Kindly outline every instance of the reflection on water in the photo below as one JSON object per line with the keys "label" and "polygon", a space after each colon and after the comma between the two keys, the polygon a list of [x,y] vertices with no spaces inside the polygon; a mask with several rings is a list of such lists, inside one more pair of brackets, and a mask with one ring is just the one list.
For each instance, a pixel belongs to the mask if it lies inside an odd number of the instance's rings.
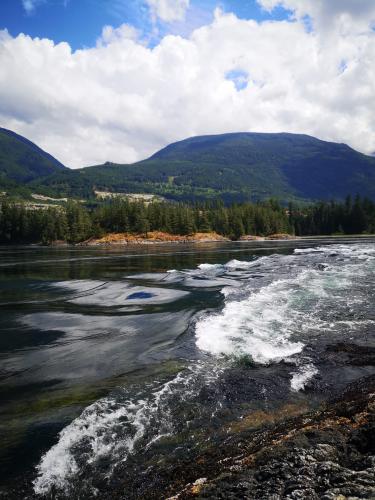
{"label": "reflection on water", "polygon": [[[19,476],[30,485],[33,479],[36,493],[48,493],[51,487],[58,488],[63,496],[78,497],[111,488],[113,474],[130,475],[125,465],[128,456],[132,455],[134,475],[144,473],[145,464],[157,458],[175,460],[182,448],[184,454],[219,434],[228,422],[239,418],[244,411],[276,405],[289,398],[304,401],[304,387],[314,378],[327,385],[332,372],[319,364],[318,353],[321,346],[336,339],[354,339],[371,343],[374,320],[372,288],[375,265],[373,239],[340,241],[318,241],[233,243],[102,249],[53,249],[32,247],[0,248],[0,305],[1,313],[0,342],[0,392],[1,396],[0,429],[4,445],[0,453],[0,462],[5,488]],[[342,374],[342,381],[362,375],[359,369]]]}

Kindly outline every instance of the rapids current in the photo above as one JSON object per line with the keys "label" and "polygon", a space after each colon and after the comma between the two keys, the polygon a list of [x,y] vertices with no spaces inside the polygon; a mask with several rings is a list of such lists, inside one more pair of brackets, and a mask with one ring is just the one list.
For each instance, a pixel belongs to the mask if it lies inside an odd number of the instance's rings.
{"label": "rapids current", "polygon": [[[356,243],[351,245],[337,244],[295,249],[292,253],[233,259],[221,264],[201,263],[195,268],[127,275],[123,280],[68,280],[55,282],[53,286],[68,292],[67,303],[82,307],[100,307],[101,312],[87,324],[73,312],[61,316],[56,312],[44,312],[22,316],[23,323],[78,335],[78,324],[81,335],[93,337],[108,328],[115,332],[115,349],[130,349],[134,356],[159,356],[161,344],[164,351],[172,350],[180,363],[174,372],[115,388],[107,395],[85,408],[80,415],[62,429],[54,445],[44,453],[37,465],[33,486],[35,494],[66,498],[80,498],[85,495],[101,495],[115,484],[119,477],[131,478],[132,474],[143,475],[146,482],[148,469],[163,468],[167,462],[185,459],[195,448],[207,446],[234,421],[239,421],[245,413],[255,409],[277,407],[278,401],[301,400],[310,388],[328,389],[362,374],[351,370],[342,372],[319,361],[323,346],[336,342],[354,342],[374,345],[375,299],[374,292],[375,248],[373,244]],[[202,297],[196,306],[185,310],[183,318],[171,309],[166,314],[165,305],[188,300],[199,291],[221,294],[219,303],[207,308]],[[129,337],[144,336],[140,350],[129,343]],[[114,307],[134,313],[137,319],[114,314]],[[157,328],[159,342],[150,348]],[[172,341],[168,331],[173,327],[176,332]],[[127,498],[125,479],[123,493]],[[145,316],[140,324],[140,312]],[[151,315],[146,308],[154,308]]]}

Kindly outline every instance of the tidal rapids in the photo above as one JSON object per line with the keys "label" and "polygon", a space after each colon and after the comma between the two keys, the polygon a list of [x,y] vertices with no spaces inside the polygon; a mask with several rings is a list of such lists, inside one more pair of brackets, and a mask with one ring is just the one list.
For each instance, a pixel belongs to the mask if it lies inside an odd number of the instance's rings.
{"label": "tidal rapids", "polygon": [[[3,314],[0,388],[5,404],[0,415],[1,432],[8,436],[0,458],[5,471],[0,489],[4,498],[104,499],[173,498],[335,498],[340,494],[366,499],[375,497],[373,444],[371,387],[375,386],[375,246],[372,239],[352,239],[341,243],[333,240],[289,242],[264,248],[257,244],[209,245],[176,252],[172,249],[144,250],[139,256],[111,250],[99,256],[93,251],[38,255],[21,251],[1,264],[2,283],[0,305]],[[356,449],[357,462],[348,451],[355,432],[366,432],[368,444]],[[333,464],[324,484],[318,481],[321,462]],[[351,474],[337,474],[340,466]],[[314,436],[307,434],[307,421]],[[24,454],[32,447],[29,461]]]}

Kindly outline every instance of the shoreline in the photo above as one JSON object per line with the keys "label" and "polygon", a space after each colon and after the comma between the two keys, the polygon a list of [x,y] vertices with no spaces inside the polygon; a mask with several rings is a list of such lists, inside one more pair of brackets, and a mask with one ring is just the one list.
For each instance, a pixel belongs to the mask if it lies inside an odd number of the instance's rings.
{"label": "shoreline", "polygon": [[[182,244],[219,243],[244,242],[244,243],[262,241],[294,241],[299,239],[299,237],[283,233],[266,236],[245,235],[236,240],[232,240],[217,233],[212,232],[206,233],[196,233],[184,236],[180,235],[175,235],[158,231],[154,231],[143,235],[127,233],[110,233],[100,238],[91,238],[88,240],[74,245],[74,246],[91,247],[104,247],[121,246],[144,245]],[[62,244],[68,246],[67,242]],[[50,246],[59,246],[53,244]]]}
{"label": "shoreline", "polygon": [[206,238],[198,239],[181,237],[177,239],[156,240],[144,238],[134,238],[128,241],[111,241],[101,242],[89,240],[77,243],[69,243],[65,241],[56,241],[48,244],[38,243],[24,243],[0,244],[0,248],[20,247],[55,248],[113,248],[146,246],[181,245],[193,244],[194,245],[214,243],[238,243],[245,244],[249,243],[276,242],[304,242],[322,240],[331,240],[344,241],[356,239],[357,240],[370,240],[375,238],[375,234],[348,234],[346,235],[326,235],[296,236],[288,235],[288,237],[276,238],[272,236],[262,237],[259,236],[251,239],[243,239],[231,240],[225,237],[217,238]]}
{"label": "shoreline", "polygon": [[134,235],[128,240],[119,241],[107,239],[91,239],[87,241],[74,244],[70,244],[65,242],[60,244],[50,244],[49,247],[69,247],[98,248],[121,247],[163,245],[205,244],[210,243],[241,243],[282,242],[308,241],[332,239],[338,240],[357,239],[362,239],[364,240],[374,238],[375,235],[327,235],[305,236],[281,235],[260,236],[252,237],[244,237],[234,240],[218,235],[218,237],[187,237],[179,236],[163,239],[144,238]]}

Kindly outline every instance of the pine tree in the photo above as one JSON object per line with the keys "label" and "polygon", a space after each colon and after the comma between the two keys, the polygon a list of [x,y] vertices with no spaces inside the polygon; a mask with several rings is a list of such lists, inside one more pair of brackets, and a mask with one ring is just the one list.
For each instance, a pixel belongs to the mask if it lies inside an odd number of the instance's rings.
{"label": "pine tree", "polygon": [[140,234],[145,235],[147,238],[147,234],[150,230],[150,226],[144,210],[140,210],[135,216],[135,231]]}
{"label": "pine tree", "polygon": [[198,227],[199,231],[203,233],[207,233],[211,231],[212,230],[207,213],[207,211],[203,210],[200,212],[199,219],[199,223]]}

